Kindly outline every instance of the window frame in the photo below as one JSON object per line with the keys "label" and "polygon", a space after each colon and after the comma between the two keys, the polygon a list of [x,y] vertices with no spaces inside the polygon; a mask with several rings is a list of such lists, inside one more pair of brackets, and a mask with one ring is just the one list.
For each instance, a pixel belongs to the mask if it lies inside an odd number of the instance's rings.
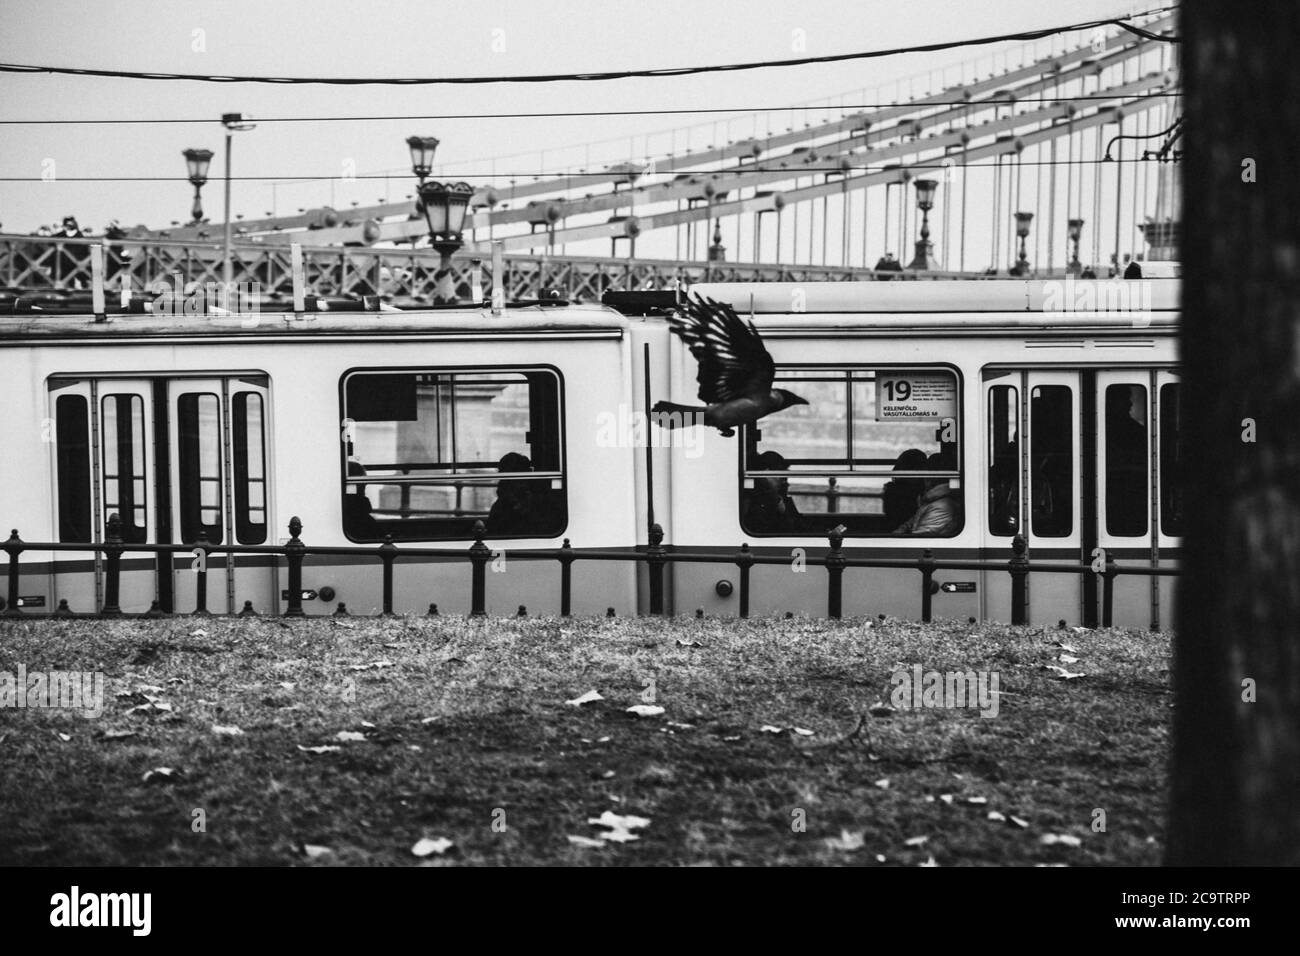
{"label": "window frame", "polygon": [[[947,541],[962,535],[969,527],[969,511],[966,476],[965,382],[960,366],[944,362],[908,363],[902,362],[844,363],[792,362],[777,363],[774,387],[786,387],[797,391],[797,384],[780,380],[783,372],[815,372],[838,373],[846,389],[846,454],[843,466],[831,468],[792,468],[782,471],[747,470],[745,466],[749,450],[752,425],[741,426],[738,435],[738,466],[737,525],[744,536],[755,538],[807,538],[825,540],[826,531],[750,531],[744,524],[746,481],[766,477],[784,477],[793,481],[802,477],[841,478],[879,478],[885,481],[895,478],[922,478],[940,474],[957,483],[955,490],[960,492],[960,525],[949,535],[919,534],[899,535],[892,530],[866,534],[849,529],[845,539],[880,541]],[[877,466],[854,465],[861,460],[854,456],[854,438],[852,420],[852,394],[854,384],[865,379],[855,379],[854,373],[872,373],[874,383],[882,372],[943,372],[951,375],[955,383],[957,447],[956,467],[947,472],[877,470]]]}
{"label": "window frame", "polygon": [[[410,487],[448,487],[456,483],[472,485],[497,485],[502,479],[501,473],[477,474],[450,473],[444,476],[348,476],[346,423],[352,420],[348,414],[347,401],[348,382],[355,376],[376,375],[436,375],[511,374],[546,373],[553,377],[556,389],[556,451],[559,468],[539,472],[521,473],[519,477],[505,480],[558,480],[562,506],[563,520],[554,533],[502,534],[484,533],[484,540],[507,540],[524,539],[549,540],[563,536],[569,527],[569,476],[567,447],[566,392],[564,374],[557,366],[546,363],[492,364],[475,363],[464,365],[357,366],[346,369],[339,378],[339,416],[338,445],[341,503],[353,485],[404,485]],[[474,540],[473,534],[448,534],[393,537],[393,541],[412,543]],[[370,538],[355,537],[349,532],[344,515],[340,513],[340,528],[346,540],[359,544],[382,543],[384,534]],[[534,428],[530,413],[529,432]],[[453,448],[456,441],[453,424]],[[393,521],[395,531],[401,525]]]}

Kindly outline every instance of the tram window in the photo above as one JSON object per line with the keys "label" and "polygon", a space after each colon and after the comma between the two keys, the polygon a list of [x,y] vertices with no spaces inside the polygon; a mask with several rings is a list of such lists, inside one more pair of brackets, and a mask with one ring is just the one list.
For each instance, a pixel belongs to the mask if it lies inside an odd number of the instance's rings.
{"label": "tram window", "polygon": [[1046,385],[1034,387],[1031,392],[1030,429],[1031,522],[1033,534],[1042,537],[1065,537],[1071,533],[1073,525],[1073,443],[1074,427],[1071,390],[1068,386]]}
{"label": "tram window", "polygon": [[1020,450],[1018,389],[1008,385],[991,386],[988,395],[989,406],[988,459],[990,463],[989,482],[989,532],[994,535],[1009,536],[1019,531],[1020,499]]}
{"label": "tram window", "polygon": [[60,542],[88,542],[92,540],[91,476],[89,450],[89,412],[87,399],[81,395],[63,395],[56,400],[55,413],[59,522]]}
{"label": "tram window", "polygon": [[949,369],[850,369],[786,367],[777,371],[775,386],[789,389],[809,401],[744,429],[740,524],[745,534],[822,537],[835,525],[843,525],[850,537],[887,536],[900,533],[942,537],[955,535],[963,528],[957,377]]}
{"label": "tram window", "polygon": [[234,530],[237,542],[243,544],[263,544],[267,534],[265,456],[264,440],[265,432],[263,400],[260,394],[240,391],[231,398],[233,461]]}
{"label": "tram window", "polygon": [[127,543],[144,543],[147,535],[147,499],[146,495],[144,406],[142,397],[134,394],[107,394],[102,402],[104,515],[106,520],[115,513],[120,516],[122,540]]}
{"label": "tram window", "polygon": [[344,433],[343,522],[345,534],[353,541],[379,541],[389,534],[396,540],[464,539],[472,536],[475,522],[483,520],[489,538],[557,537],[567,526],[559,377],[551,370],[499,370],[449,369],[414,372],[355,372],[346,377],[344,392]]}
{"label": "tram window", "polygon": [[1184,521],[1180,432],[1182,424],[1179,383],[1164,384],[1160,389],[1160,527],[1164,534],[1171,536],[1182,536],[1184,532]]}
{"label": "tram window", "polygon": [[221,437],[218,396],[211,393],[183,393],[177,399],[178,457],[178,481],[181,535],[182,543],[189,544],[196,541],[201,530],[209,542],[215,544],[223,541],[221,454]]}
{"label": "tram window", "polygon": [[1147,389],[1139,385],[1115,384],[1105,388],[1105,469],[1106,527],[1109,534],[1119,536],[1139,536],[1148,533],[1148,466]]}

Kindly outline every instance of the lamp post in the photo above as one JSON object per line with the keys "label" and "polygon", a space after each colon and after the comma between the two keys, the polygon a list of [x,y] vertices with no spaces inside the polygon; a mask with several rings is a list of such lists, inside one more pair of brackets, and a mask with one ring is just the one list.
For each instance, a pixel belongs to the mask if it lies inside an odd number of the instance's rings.
{"label": "lamp post", "polygon": [[422,185],[431,173],[433,160],[435,153],[440,141],[434,137],[428,136],[410,136],[406,141],[410,151],[412,168],[414,174]]}
{"label": "lamp post", "polygon": [[1010,271],[1012,275],[1024,277],[1029,274],[1030,266],[1027,259],[1026,242],[1030,228],[1030,224],[1033,218],[1033,213],[1027,212],[1015,212],[1016,224],[1016,234],[1019,238],[1018,262]]}
{"label": "lamp post", "polygon": [[1072,258],[1067,267],[1067,274],[1078,276],[1083,271],[1079,258],[1079,245],[1085,220],[1080,218],[1068,219],[1067,228],[1068,239],[1072,244]]}
{"label": "lamp post", "polygon": [[232,241],[231,200],[231,157],[233,133],[237,131],[247,131],[255,128],[255,124],[245,121],[240,113],[228,113],[222,115],[222,122],[226,129],[225,148],[224,230],[223,245],[223,283],[228,296],[232,283],[231,245]]}
{"label": "lamp post", "polygon": [[463,246],[462,229],[473,187],[463,182],[449,184],[433,181],[422,181],[419,188],[420,203],[427,223],[432,244],[440,257],[436,280],[435,304],[448,304],[456,301],[451,264],[453,254]]}
{"label": "lamp post", "polygon": [[928,213],[933,207],[935,194],[938,186],[938,181],[929,179],[916,179],[915,184],[917,195],[917,204],[923,215],[920,237],[916,242],[914,259],[907,269],[914,270],[933,270],[941,267],[933,255],[933,247],[929,238]]}
{"label": "lamp post", "polygon": [[210,162],[213,155],[212,151],[205,149],[195,149],[191,148],[183,151],[187,166],[188,179],[194,187],[194,199],[191,212],[191,225],[197,225],[202,222],[203,216],[201,201],[201,189],[207,180]]}

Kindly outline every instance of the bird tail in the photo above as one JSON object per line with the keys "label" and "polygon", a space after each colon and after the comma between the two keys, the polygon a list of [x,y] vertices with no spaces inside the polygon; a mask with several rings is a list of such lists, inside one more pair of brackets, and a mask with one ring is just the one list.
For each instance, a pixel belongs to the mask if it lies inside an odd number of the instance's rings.
{"label": "bird tail", "polygon": [[664,401],[659,401],[653,406],[650,417],[651,421],[662,427],[671,429],[691,426],[704,423],[705,407],[685,405]]}

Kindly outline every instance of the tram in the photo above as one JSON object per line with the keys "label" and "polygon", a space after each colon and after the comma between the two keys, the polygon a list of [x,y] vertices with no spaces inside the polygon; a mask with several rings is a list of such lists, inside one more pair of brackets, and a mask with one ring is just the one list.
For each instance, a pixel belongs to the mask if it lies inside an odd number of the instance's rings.
{"label": "tram", "polygon": [[[819,614],[825,608],[825,581],[804,558],[826,553],[829,530],[839,528],[850,556],[1007,561],[1015,535],[1023,535],[1033,561],[1090,562],[1101,551],[1124,566],[1176,567],[1182,535],[1177,285],[1174,280],[703,284],[692,289],[750,316],[777,366],[777,383],[808,400],[727,437],[704,427],[664,430],[645,416],[654,401],[695,402],[697,363],[663,318],[674,294],[609,296],[617,307],[559,302],[409,311],[268,311],[255,314],[15,314],[0,317],[0,408],[8,425],[0,463],[0,525],[30,542],[102,544],[114,514],[126,544],[284,545],[291,515],[301,518],[307,613],[376,613],[380,606],[380,563],[374,556],[312,553],[326,547],[469,548],[480,520],[494,561],[487,582],[488,613],[559,613],[556,562],[528,559],[528,552],[570,543],[575,553],[645,548],[651,516],[677,555],[738,549],[791,559],[752,568],[750,613]],[[99,553],[29,549],[22,556],[19,592],[24,609],[92,611],[103,603],[104,565]],[[207,608],[280,613],[288,594],[285,561],[272,554],[212,554],[207,563]],[[128,551],[122,559],[119,604],[127,613],[195,607],[191,555]],[[468,611],[470,563],[450,556],[399,556],[393,583],[396,612]],[[634,561],[578,561],[573,566],[573,614],[647,611],[646,571]],[[844,614],[922,616],[917,572],[909,569],[848,568],[844,575]],[[939,570],[934,617],[1012,620],[1007,572]],[[736,615],[735,567],[674,561],[666,571],[666,610]],[[1099,594],[1092,575],[1034,572],[1026,595],[1030,622],[1097,622]],[[1175,577],[1121,575],[1114,583],[1115,624],[1158,628],[1170,620]],[[907,519],[938,488],[951,504],[943,527],[910,525]]]}

